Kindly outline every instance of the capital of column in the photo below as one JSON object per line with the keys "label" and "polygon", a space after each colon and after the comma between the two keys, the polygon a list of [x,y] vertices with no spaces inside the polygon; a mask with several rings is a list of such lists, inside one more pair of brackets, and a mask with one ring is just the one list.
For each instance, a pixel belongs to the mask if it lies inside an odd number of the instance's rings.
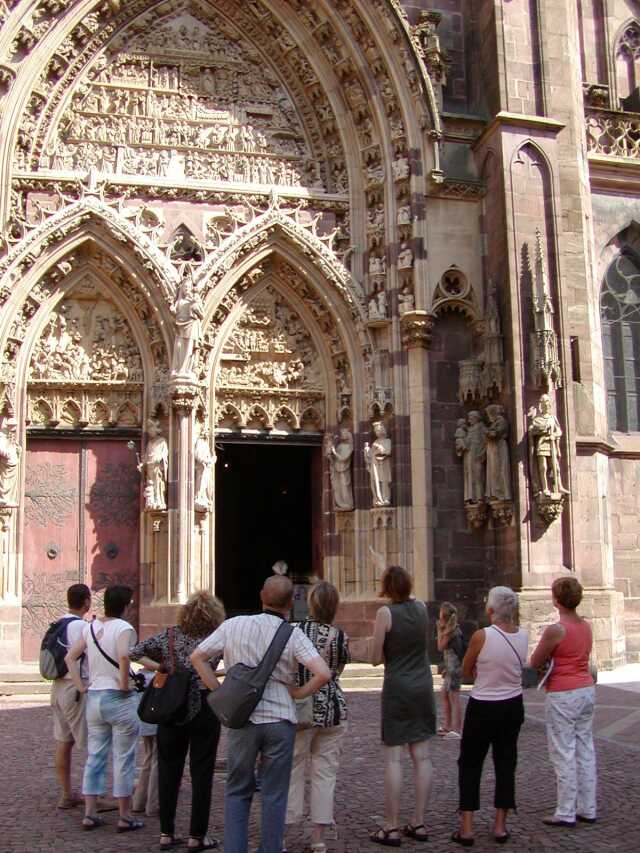
{"label": "capital of column", "polygon": [[434,320],[434,316],[429,312],[422,310],[413,310],[403,314],[401,318],[401,327],[402,343],[407,349],[420,348],[429,349],[431,342],[431,337]]}
{"label": "capital of column", "polygon": [[170,384],[170,394],[172,407],[177,410],[190,411],[195,407],[199,387],[197,383],[183,380],[178,380]]}

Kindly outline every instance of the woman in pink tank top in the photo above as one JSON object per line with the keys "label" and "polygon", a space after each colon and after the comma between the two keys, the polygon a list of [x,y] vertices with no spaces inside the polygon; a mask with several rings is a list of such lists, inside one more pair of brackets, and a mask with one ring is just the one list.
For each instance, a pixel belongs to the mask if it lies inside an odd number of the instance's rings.
{"label": "woman in pink tank top", "polygon": [[589,823],[596,822],[596,768],[592,729],[595,704],[595,689],[588,663],[592,646],[592,633],[589,624],[575,612],[582,598],[583,589],[575,577],[566,577],[555,580],[551,588],[554,607],[559,611],[560,621],[546,628],[531,658],[531,665],[539,668],[549,661],[553,665],[545,684],[547,692],[546,705],[547,734],[549,754],[557,776],[557,805],[554,815],[544,818],[545,824],[564,827],[575,827],[576,820]]}

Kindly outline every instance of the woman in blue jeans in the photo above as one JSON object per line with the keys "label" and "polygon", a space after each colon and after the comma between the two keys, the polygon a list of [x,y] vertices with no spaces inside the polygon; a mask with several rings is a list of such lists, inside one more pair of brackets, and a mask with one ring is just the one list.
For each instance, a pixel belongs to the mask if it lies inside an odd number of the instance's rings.
{"label": "woman in blue jeans", "polygon": [[[113,754],[113,795],[118,800],[119,812],[117,833],[137,830],[145,824],[134,818],[131,811],[135,769],[135,756],[140,724],[137,715],[138,700],[130,674],[130,662],[129,653],[136,640],[135,629],[123,618],[133,603],[133,593],[130,587],[116,585],[107,588],[104,597],[104,617],[96,619],[84,628],[82,637],[73,645],[65,659],[72,679],[79,693],[87,693],[88,755],[83,777],[83,794],[85,798],[85,815],[81,824],[86,831],[104,826],[105,821],[97,815],[97,798],[105,794],[107,767],[110,749]],[[89,675],[88,687],[82,682],[78,662],[83,653],[87,655]]]}

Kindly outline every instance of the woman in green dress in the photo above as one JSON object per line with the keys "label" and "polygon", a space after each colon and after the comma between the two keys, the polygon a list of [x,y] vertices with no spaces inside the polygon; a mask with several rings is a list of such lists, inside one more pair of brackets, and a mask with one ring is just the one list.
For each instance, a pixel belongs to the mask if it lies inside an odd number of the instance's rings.
{"label": "woman in green dress", "polygon": [[[436,718],[432,678],[427,649],[428,625],[425,604],[411,597],[412,583],[410,575],[401,567],[391,566],[382,575],[380,596],[391,601],[378,610],[374,629],[372,663],[376,665],[384,662],[385,672],[382,696],[382,740],[384,747],[385,822],[383,828],[370,834],[371,841],[388,846],[400,847],[402,834],[419,841],[428,841],[428,834],[424,822],[424,813],[432,788],[433,770],[426,741],[435,734]],[[402,756],[407,745],[413,766],[415,792],[415,806],[412,822],[403,828],[399,828],[399,814],[402,791]]]}

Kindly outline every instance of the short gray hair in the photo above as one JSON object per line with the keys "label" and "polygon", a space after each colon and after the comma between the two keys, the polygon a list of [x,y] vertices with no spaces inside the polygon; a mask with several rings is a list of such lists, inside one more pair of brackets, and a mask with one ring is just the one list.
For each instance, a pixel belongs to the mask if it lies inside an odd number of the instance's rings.
{"label": "short gray hair", "polygon": [[517,616],[518,606],[518,598],[515,592],[511,588],[504,586],[497,586],[492,588],[489,592],[487,600],[487,607],[492,609],[497,618],[507,621],[515,621]]}

